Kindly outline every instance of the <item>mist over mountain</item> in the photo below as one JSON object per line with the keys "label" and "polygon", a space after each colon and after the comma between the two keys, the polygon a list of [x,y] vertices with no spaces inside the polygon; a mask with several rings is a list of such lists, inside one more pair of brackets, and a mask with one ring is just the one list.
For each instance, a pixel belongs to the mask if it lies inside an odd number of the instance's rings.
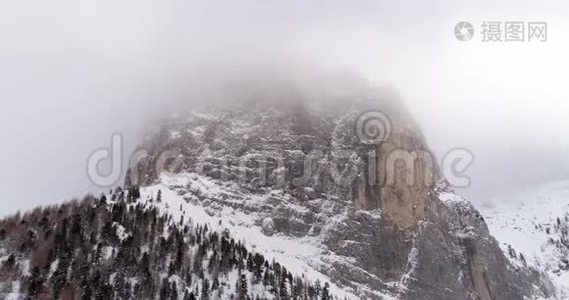
{"label": "mist over mountain", "polygon": [[[0,137],[0,188],[3,202],[0,211],[0,299],[434,299],[472,300],[565,299],[569,294],[569,200],[569,109],[566,71],[569,67],[569,7],[565,1],[532,2],[519,0],[462,2],[446,0],[430,2],[361,0],[272,1],[174,0],[73,1],[5,0],[0,2]],[[541,25],[540,38],[532,40],[530,25]],[[521,28],[523,42],[505,39]]]}
{"label": "mist over mountain", "polygon": [[[193,89],[197,100],[175,103],[178,113],[151,127],[132,158],[122,186],[100,196],[11,217],[0,222],[2,293],[7,298],[164,299],[416,299],[495,299],[556,298],[563,287],[552,283],[547,272],[533,265],[515,263],[507,258],[497,241],[491,236],[484,218],[471,204],[452,191],[453,180],[430,149],[420,129],[397,95],[387,88],[379,88],[365,80],[339,73],[304,73],[294,76],[277,73],[254,73],[253,77],[235,76],[217,86],[204,79],[200,89]],[[108,175],[102,172],[90,178],[96,183]]]}
{"label": "mist over mountain", "polygon": [[[568,110],[564,71],[569,68],[565,53],[569,52],[569,45],[563,37],[569,33],[566,17],[568,11],[564,1],[550,1],[545,4],[508,0],[494,10],[488,11],[489,1],[458,3],[453,1],[389,3],[375,0],[349,5],[344,1],[265,3],[253,0],[238,1],[170,1],[158,4],[153,1],[124,1],[117,3],[83,1],[76,3],[9,0],[0,4],[2,46],[0,52],[0,78],[3,82],[0,132],[6,144],[13,146],[0,149],[4,161],[0,185],[18,203],[10,201],[1,208],[3,215],[51,202],[26,188],[29,180],[49,198],[61,201],[86,191],[100,192],[85,175],[85,161],[92,151],[109,145],[112,132],[122,132],[130,151],[140,142],[142,128],[148,121],[170,112],[168,103],[191,100],[191,89],[212,69],[218,69],[218,79],[264,66],[302,66],[308,69],[333,69],[348,70],[377,84],[397,91],[423,130],[433,150],[440,156],[455,147],[468,147],[478,158],[469,171],[473,179],[471,187],[462,190],[472,201],[537,182],[566,177],[569,148],[565,130]],[[524,21],[547,21],[551,36],[547,43],[491,44],[479,42],[482,21],[508,21],[510,15]],[[470,43],[461,43],[452,34],[457,21],[469,21],[475,26],[476,36]]]}

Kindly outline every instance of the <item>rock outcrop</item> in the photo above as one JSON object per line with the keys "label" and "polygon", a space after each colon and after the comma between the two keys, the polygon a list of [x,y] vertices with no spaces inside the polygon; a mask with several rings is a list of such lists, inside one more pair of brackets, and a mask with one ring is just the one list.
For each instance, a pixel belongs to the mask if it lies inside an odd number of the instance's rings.
{"label": "rock outcrop", "polygon": [[[161,172],[201,174],[232,193],[211,198],[187,186],[177,187],[178,192],[188,199],[214,210],[229,207],[253,216],[264,234],[294,237],[314,237],[322,244],[324,264],[318,270],[331,278],[333,282],[365,298],[382,298],[375,290],[402,299],[519,299],[551,296],[539,273],[531,269],[514,267],[506,259],[478,213],[468,202],[455,195],[439,172],[437,163],[416,126],[406,112],[394,100],[383,98],[373,89],[367,87],[329,102],[306,100],[297,94],[290,105],[274,106],[261,101],[203,113],[191,113],[164,127],[143,146],[147,153],[130,169],[126,185],[150,185],[158,180]],[[368,123],[360,119],[367,116],[376,117]],[[373,128],[360,128],[357,124],[372,124]]]}

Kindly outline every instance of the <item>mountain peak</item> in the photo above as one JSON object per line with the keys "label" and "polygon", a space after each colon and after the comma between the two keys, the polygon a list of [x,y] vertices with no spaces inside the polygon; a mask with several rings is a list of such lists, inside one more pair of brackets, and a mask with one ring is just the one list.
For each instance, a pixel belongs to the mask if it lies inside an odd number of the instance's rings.
{"label": "mountain peak", "polygon": [[[319,250],[303,260],[313,270],[330,278],[332,282],[362,297],[380,298],[386,295],[405,298],[439,299],[443,298],[466,299],[477,297],[481,299],[511,299],[549,294],[548,290],[541,284],[539,274],[529,269],[514,271],[491,236],[483,219],[473,206],[454,194],[438,170],[438,166],[411,117],[391,99],[387,101],[368,93],[367,97],[344,99],[338,98],[328,103],[304,101],[289,105],[272,107],[265,102],[255,105],[212,110],[206,114],[194,113],[165,127],[150,139],[150,149],[131,167],[126,185],[142,184],[147,186],[164,185],[189,203],[203,207],[212,215],[222,215],[227,209],[246,214],[251,226],[264,235],[284,239],[312,239]],[[181,183],[165,184],[162,173],[174,178],[185,178]]]}

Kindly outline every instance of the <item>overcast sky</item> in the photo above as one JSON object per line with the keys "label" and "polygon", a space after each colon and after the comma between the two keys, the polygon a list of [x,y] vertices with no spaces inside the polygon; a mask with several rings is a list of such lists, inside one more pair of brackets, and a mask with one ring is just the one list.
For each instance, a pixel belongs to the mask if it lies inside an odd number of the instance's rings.
{"label": "overcast sky", "polygon": [[[128,151],[139,142],[141,130],[150,117],[174,99],[184,98],[182,91],[193,67],[207,64],[237,68],[250,64],[293,63],[351,70],[376,83],[396,88],[421,125],[429,143],[439,156],[454,147],[468,147],[477,157],[470,171],[473,185],[460,191],[474,201],[515,188],[569,177],[569,93],[567,86],[569,63],[569,5],[564,1],[415,1],[265,1],[220,1],[78,0],[74,1],[4,0],[0,2],[0,102],[1,165],[0,182],[3,203],[0,214],[8,214],[40,204],[49,204],[97,190],[89,181],[85,171],[87,158],[92,151],[109,145],[112,132],[123,132]],[[548,23],[548,42],[481,43],[481,25],[483,21],[543,21]],[[460,42],[453,36],[453,28],[458,21],[469,21],[475,26],[475,37],[469,42]]]}

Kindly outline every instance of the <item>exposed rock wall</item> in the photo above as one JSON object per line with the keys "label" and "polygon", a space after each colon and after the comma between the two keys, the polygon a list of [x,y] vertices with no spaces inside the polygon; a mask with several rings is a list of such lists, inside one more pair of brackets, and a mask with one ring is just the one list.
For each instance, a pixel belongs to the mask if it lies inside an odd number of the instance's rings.
{"label": "exposed rock wall", "polygon": [[[204,205],[226,206],[258,216],[266,234],[281,234],[294,237],[317,236],[326,251],[341,259],[330,260],[329,266],[321,269],[338,284],[358,291],[362,297],[377,298],[374,290],[388,291],[401,299],[521,299],[537,295],[547,296],[549,292],[544,288],[538,273],[529,269],[515,270],[507,261],[476,211],[470,204],[453,194],[442,179],[435,160],[416,127],[402,110],[386,109],[390,114],[392,130],[388,139],[376,144],[363,144],[354,130],[354,124],[362,111],[360,104],[350,104],[342,109],[322,110],[298,107],[277,110],[260,107],[220,111],[207,115],[192,115],[183,121],[167,127],[150,141],[148,154],[130,172],[127,184],[148,184],[154,181],[162,170],[173,172],[198,172],[218,181],[220,185],[235,187],[237,196],[209,199]],[[248,195],[265,195],[272,190],[282,196],[268,196],[250,205]],[[343,179],[353,179],[346,182],[336,180],[339,173]]]}

